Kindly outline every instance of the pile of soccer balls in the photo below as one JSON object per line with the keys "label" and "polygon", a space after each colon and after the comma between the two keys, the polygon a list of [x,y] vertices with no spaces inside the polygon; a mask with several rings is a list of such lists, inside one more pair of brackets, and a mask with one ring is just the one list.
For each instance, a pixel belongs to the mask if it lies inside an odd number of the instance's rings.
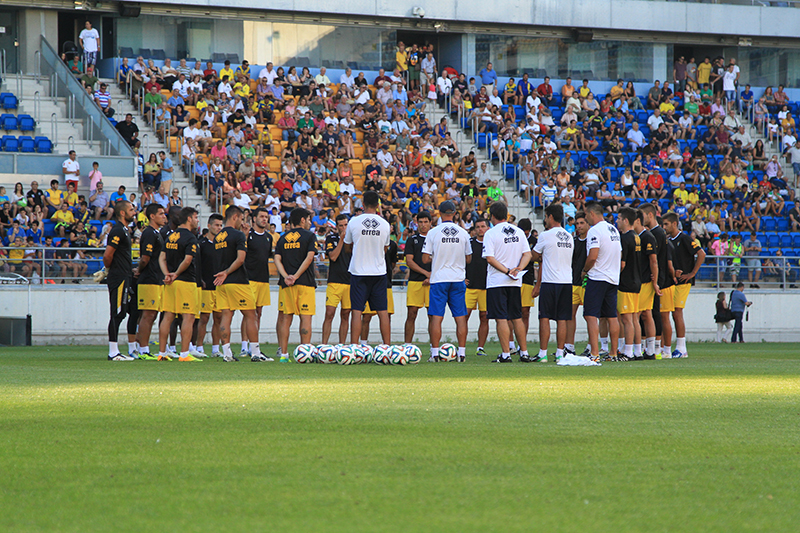
{"label": "pile of soccer balls", "polygon": [[[293,354],[295,361],[302,364],[312,363],[348,365],[358,364],[399,365],[418,364],[422,359],[422,352],[416,345],[408,344],[390,346],[383,344],[373,347],[366,345],[323,345],[301,344],[296,347]],[[457,357],[457,348],[451,344],[445,344],[440,347],[439,354],[439,361],[454,361]]]}

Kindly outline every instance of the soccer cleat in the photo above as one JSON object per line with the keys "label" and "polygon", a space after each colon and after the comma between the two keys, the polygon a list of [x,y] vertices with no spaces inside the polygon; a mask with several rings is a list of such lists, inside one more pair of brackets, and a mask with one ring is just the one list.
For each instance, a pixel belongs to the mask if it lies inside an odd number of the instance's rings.
{"label": "soccer cleat", "polygon": [[623,353],[618,353],[616,360],[620,362],[626,362],[631,361],[634,359],[630,358]]}
{"label": "soccer cleat", "polygon": [[606,362],[618,362],[619,360],[616,356],[612,356],[606,352],[604,356],[602,352],[601,351],[600,357],[599,357],[601,361]]}
{"label": "soccer cleat", "polygon": [[148,353],[150,352],[140,352],[138,357],[142,360],[155,360],[158,358]]}
{"label": "soccer cleat", "polygon": [[650,354],[646,352],[644,352],[642,358],[644,360],[656,360],[656,355],[654,354]]}
{"label": "soccer cleat", "polygon": [[521,355],[519,357],[519,362],[526,363],[547,362],[547,357],[541,358],[538,354],[533,356],[527,355],[529,356]]}
{"label": "soccer cleat", "polygon": [[172,361],[173,359],[168,352],[163,354],[159,354],[157,357],[157,360],[160,361]]}
{"label": "soccer cleat", "polygon": [[600,358],[603,359],[609,356],[610,355],[608,351],[606,351],[600,350],[599,355]]}
{"label": "soccer cleat", "polygon": [[439,362],[439,360],[438,356],[435,356],[431,355],[427,361],[428,363],[432,363]]}
{"label": "soccer cleat", "polygon": [[182,356],[178,358],[179,362],[201,362],[202,360],[193,356],[194,355],[188,354],[184,357]]}
{"label": "soccer cleat", "polygon": [[458,357],[457,361],[460,362],[465,362],[465,356],[458,356]]}
{"label": "soccer cleat", "polygon": [[129,352],[128,356],[135,360],[136,360],[140,359],[140,354],[137,349],[132,352]]}
{"label": "soccer cleat", "polygon": [[573,349],[567,348],[565,348],[564,351],[565,354],[570,355],[576,355],[576,353]]}
{"label": "soccer cleat", "polygon": [[510,353],[510,357],[519,356],[521,352],[522,351],[518,348],[511,352]]}
{"label": "soccer cleat", "polygon": [[636,361],[643,361],[644,359],[643,355],[639,355],[641,356],[635,356],[631,359],[629,360]]}
{"label": "soccer cleat", "polygon": [[485,356],[487,355],[484,348],[480,347],[479,347],[476,352],[476,355],[479,356]]}
{"label": "soccer cleat", "polygon": [[513,362],[511,357],[503,358],[502,356],[498,356],[495,360],[491,361],[494,363],[511,363]]}
{"label": "soccer cleat", "polygon": [[582,357],[591,357],[591,351],[589,347],[588,347],[579,355]]}
{"label": "soccer cleat", "polygon": [[206,354],[196,349],[189,349],[189,354],[197,358],[207,358]]}
{"label": "soccer cleat", "polygon": [[232,355],[228,357],[223,355],[223,362],[239,362],[239,359],[236,357],[232,356]]}
{"label": "soccer cleat", "polygon": [[663,350],[661,353],[661,359],[671,359],[672,357],[669,351],[664,352]]}
{"label": "soccer cleat", "polygon": [[676,349],[672,354],[672,358],[686,358],[688,357],[688,353],[682,352]]}
{"label": "soccer cleat", "polygon": [[252,354],[248,351],[242,350],[241,349],[239,357],[242,358],[252,357],[251,356]]}
{"label": "soccer cleat", "polygon": [[289,357],[287,356],[281,356],[279,360],[280,363],[289,363],[290,361]]}
{"label": "soccer cleat", "polygon": [[223,357],[223,356],[222,352],[218,351],[214,352],[212,350],[211,357],[216,358]]}
{"label": "soccer cleat", "polygon": [[274,359],[266,356],[263,354],[253,354],[250,358],[251,362],[270,362],[274,361]]}
{"label": "soccer cleat", "polygon": [[122,354],[121,353],[117,353],[117,354],[113,356],[109,355],[108,358],[109,361],[132,361],[134,360],[131,356]]}

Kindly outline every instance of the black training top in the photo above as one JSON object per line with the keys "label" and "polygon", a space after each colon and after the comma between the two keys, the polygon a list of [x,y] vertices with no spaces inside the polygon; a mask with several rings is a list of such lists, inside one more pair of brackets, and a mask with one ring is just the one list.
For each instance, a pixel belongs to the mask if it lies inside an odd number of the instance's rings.
{"label": "black training top", "polygon": [[338,245],[341,239],[337,233],[331,233],[326,237],[325,244],[325,252],[330,259],[327,282],[329,283],[342,284],[350,284],[350,276],[349,267],[352,257],[352,253],[347,252],[343,246],[336,260],[331,258],[330,254]]}
{"label": "black training top", "polygon": [[650,283],[652,274],[650,267],[650,256],[655,255],[657,256],[658,249],[655,239],[651,232],[645,228],[639,235],[641,243],[640,270],[640,280],[642,284]]}
{"label": "black training top", "polygon": [[[316,236],[310,231],[300,228],[296,228],[289,231],[280,237],[275,249],[275,256],[280,255],[283,266],[285,271],[290,274],[295,273],[306,259],[310,251],[316,253],[317,249],[317,245]],[[316,287],[313,263],[299,277],[294,284]],[[280,287],[286,287],[284,278],[280,276],[279,281]]]}
{"label": "black training top", "polygon": [[107,270],[107,278],[110,285],[114,282],[119,282],[132,279],[131,239],[126,226],[117,221],[109,233],[107,241],[108,245],[116,249],[111,263]]}
{"label": "black training top", "polygon": [[142,257],[150,257],[149,262],[140,273],[138,283],[145,285],[163,285],[163,273],[160,268],[159,259],[160,254],[163,249],[163,240],[159,231],[148,225],[142,232],[140,240],[140,253]]}
{"label": "black training top", "polygon": [[472,257],[466,268],[466,278],[469,282],[466,288],[470,289],[485,290],[486,286],[487,270],[488,262],[483,256],[483,241],[478,241],[475,236],[469,240],[472,248]]}
{"label": "black training top", "polygon": [[203,237],[199,244],[201,258],[200,267],[200,277],[203,283],[203,289],[215,291],[214,277],[220,270],[217,264],[218,254],[215,249],[215,243],[207,237]]}
{"label": "black training top", "polygon": [[[425,242],[426,237],[417,233],[409,238],[407,240],[404,252],[405,257],[412,256],[417,266],[424,270],[429,272],[431,271],[432,263],[426,264],[422,262],[422,252]],[[421,282],[426,281],[427,277],[409,268],[409,282]]]}
{"label": "black training top", "polygon": [[638,235],[632,230],[621,235],[622,255],[622,259],[625,263],[625,267],[621,270],[619,280],[618,291],[626,293],[639,293],[641,286],[641,269],[640,265],[641,249],[641,241]]}
{"label": "black training top", "polygon": [[[242,250],[246,251],[247,245],[244,233],[232,227],[226,227],[215,237],[216,264],[220,272],[227,270],[236,260],[238,255],[238,251]],[[239,268],[227,276],[223,284],[249,284],[248,271],[243,263]]]}
{"label": "black training top", "polygon": [[247,242],[247,253],[245,263],[245,267],[250,281],[269,283],[269,260],[272,256],[273,242],[272,236],[267,232],[260,234],[255,231],[255,229],[251,229],[248,235]]}
{"label": "black training top", "polygon": [[582,272],[586,262],[587,257],[586,238],[580,239],[577,234],[572,237],[574,241],[572,263],[572,285],[580,287],[583,283]]}
{"label": "black training top", "polygon": [[[700,245],[697,241],[693,241],[685,232],[679,232],[676,237],[671,237],[670,240],[674,248],[673,255],[673,266],[676,271],[680,270],[684,273],[688,273],[692,271],[695,265],[695,256],[700,249]],[[695,279],[693,277],[691,280],[685,281],[678,280],[677,285],[688,284],[694,284]]]}
{"label": "black training top", "polygon": [[193,259],[189,266],[177,277],[177,280],[192,283],[196,283],[194,258],[197,254],[197,249],[198,245],[196,236],[189,230],[185,228],[179,228],[170,234],[165,243],[165,248],[166,260],[168,272],[175,272],[188,254]]}

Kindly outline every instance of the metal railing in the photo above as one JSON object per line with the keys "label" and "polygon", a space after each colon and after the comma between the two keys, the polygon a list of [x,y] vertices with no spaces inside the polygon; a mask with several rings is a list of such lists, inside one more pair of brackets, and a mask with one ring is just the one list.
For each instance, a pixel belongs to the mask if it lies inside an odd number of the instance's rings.
{"label": "metal railing", "polygon": [[7,69],[7,54],[4,48],[0,50],[0,77],[4,80],[6,79]]}
{"label": "metal railing", "polygon": [[[703,284],[710,283],[713,288],[728,288],[733,284],[740,281],[746,284],[758,284],[761,288],[780,289],[785,290],[795,288],[800,279],[800,267],[798,263],[799,257],[791,256],[762,255],[758,256],[718,256],[708,255],[697,277],[697,284]],[[713,271],[709,277],[709,268]]]}

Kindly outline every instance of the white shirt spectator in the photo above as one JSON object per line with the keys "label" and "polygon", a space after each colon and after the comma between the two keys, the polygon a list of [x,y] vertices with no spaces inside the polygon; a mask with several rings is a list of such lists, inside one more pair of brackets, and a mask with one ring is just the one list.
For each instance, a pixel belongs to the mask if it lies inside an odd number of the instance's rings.
{"label": "white shirt spectator", "polygon": [[735,91],[735,87],[736,73],[726,70],[723,76],[723,91]]}
{"label": "white shirt spectator", "polygon": [[346,183],[341,183],[339,188],[340,190],[340,194],[341,194],[346,191],[349,193],[351,198],[355,197],[356,191],[355,187],[353,183],[345,184]]}
{"label": "white shirt spectator", "polygon": [[503,105],[502,99],[501,99],[499,95],[496,95],[492,94],[489,98],[489,102],[493,105],[499,107]]}
{"label": "white shirt spectator", "polygon": [[184,138],[198,139],[196,138],[201,134],[201,130],[195,127],[186,127],[183,132]]}
{"label": "white shirt spectator", "polygon": [[386,276],[385,248],[390,242],[390,227],[387,221],[376,214],[365,213],[351,219],[348,224],[344,244],[352,244],[352,257],[349,268],[351,274],[357,276]]}
{"label": "white shirt spectator", "polygon": [[784,148],[784,149],[792,147],[797,143],[797,140],[795,136],[790,133],[788,133],[783,137],[782,141]]}
{"label": "white shirt spectator", "polygon": [[[62,168],[69,173],[66,179],[70,181],[75,181],[79,179],[80,167],[79,163],[77,159],[74,161],[68,158],[62,163]],[[77,174],[73,174],[73,172],[77,172]]]}
{"label": "white shirt spectator", "polygon": [[83,40],[83,44],[84,52],[92,53],[98,51],[99,32],[93,28],[91,29],[84,29],[79,33],[79,38]]}
{"label": "white shirt spectator", "polygon": [[561,226],[552,228],[541,233],[533,250],[538,253],[542,254],[542,271],[541,275],[542,283],[564,284],[571,285],[572,279],[573,237]]}
{"label": "white shirt spectator", "polygon": [[641,149],[645,143],[645,139],[644,135],[641,130],[630,129],[626,135],[626,138],[632,147],[636,149]]}
{"label": "white shirt spectator", "polygon": [[530,114],[535,115],[538,110],[540,105],[541,105],[541,101],[539,97],[532,94],[527,97],[525,104],[526,106],[526,113]]}
{"label": "white shirt spectator", "polygon": [[[508,269],[517,268],[524,253],[529,252],[530,248],[525,234],[521,229],[506,222],[501,222],[485,233],[484,239],[483,258],[492,257]],[[496,269],[491,265],[487,265],[487,288],[506,287],[522,287],[522,275],[518,279],[514,279],[505,272]]]}
{"label": "white shirt spectator", "polygon": [[218,86],[217,90],[220,94],[224,93],[225,94],[230,98],[232,95],[233,90],[232,89],[231,85],[227,82],[221,82]]}
{"label": "white shirt spectator", "polygon": [[447,221],[441,223],[429,231],[426,237],[422,252],[432,256],[431,273],[430,283],[457,282],[464,282],[466,275],[466,256],[472,255],[472,250],[469,234],[462,228],[452,222]]}
{"label": "white shirt spectator", "polygon": [[351,89],[354,85],[355,79],[352,73],[349,77],[346,73],[343,73],[340,77],[340,84],[344,84],[347,87]]}
{"label": "white shirt spectator", "polygon": [[176,80],[173,84],[172,88],[173,92],[176,88],[178,90],[181,97],[186,98],[188,97],[188,91],[190,82],[184,79],[184,81]]}
{"label": "white shirt spectator", "polygon": [[403,131],[409,131],[408,124],[404,120],[400,119],[393,122],[392,124],[392,128],[397,135],[403,134]]}
{"label": "white shirt spectator", "polygon": [[451,80],[447,77],[440,76],[437,81],[437,86],[440,94],[451,94],[453,85]]}
{"label": "white shirt spectator", "polygon": [[587,234],[587,254],[594,248],[599,248],[598,257],[594,265],[588,273],[588,278],[595,281],[604,281],[613,285],[619,285],[622,249],[620,235],[617,229],[606,221],[602,221],[590,228]]}
{"label": "white shirt spectator", "polygon": [[394,159],[391,153],[387,151],[380,150],[376,156],[376,158],[385,170],[393,163]]}
{"label": "white shirt spectator", "polygon": [[654,114],[648,118],[647,123],[648,126],[652,132],[655,132],[658,128],[663,122],[663,120],[660,115],[658,117]]}
{"label": "white shirt spectator", "polygon": [[277,71],[273,68],[272,70],[268,70],[266,66],[260,70],[258,77],[260,79],[267,79],[267,85],[271,85],[274,84],[274,81],[277,76]]}

